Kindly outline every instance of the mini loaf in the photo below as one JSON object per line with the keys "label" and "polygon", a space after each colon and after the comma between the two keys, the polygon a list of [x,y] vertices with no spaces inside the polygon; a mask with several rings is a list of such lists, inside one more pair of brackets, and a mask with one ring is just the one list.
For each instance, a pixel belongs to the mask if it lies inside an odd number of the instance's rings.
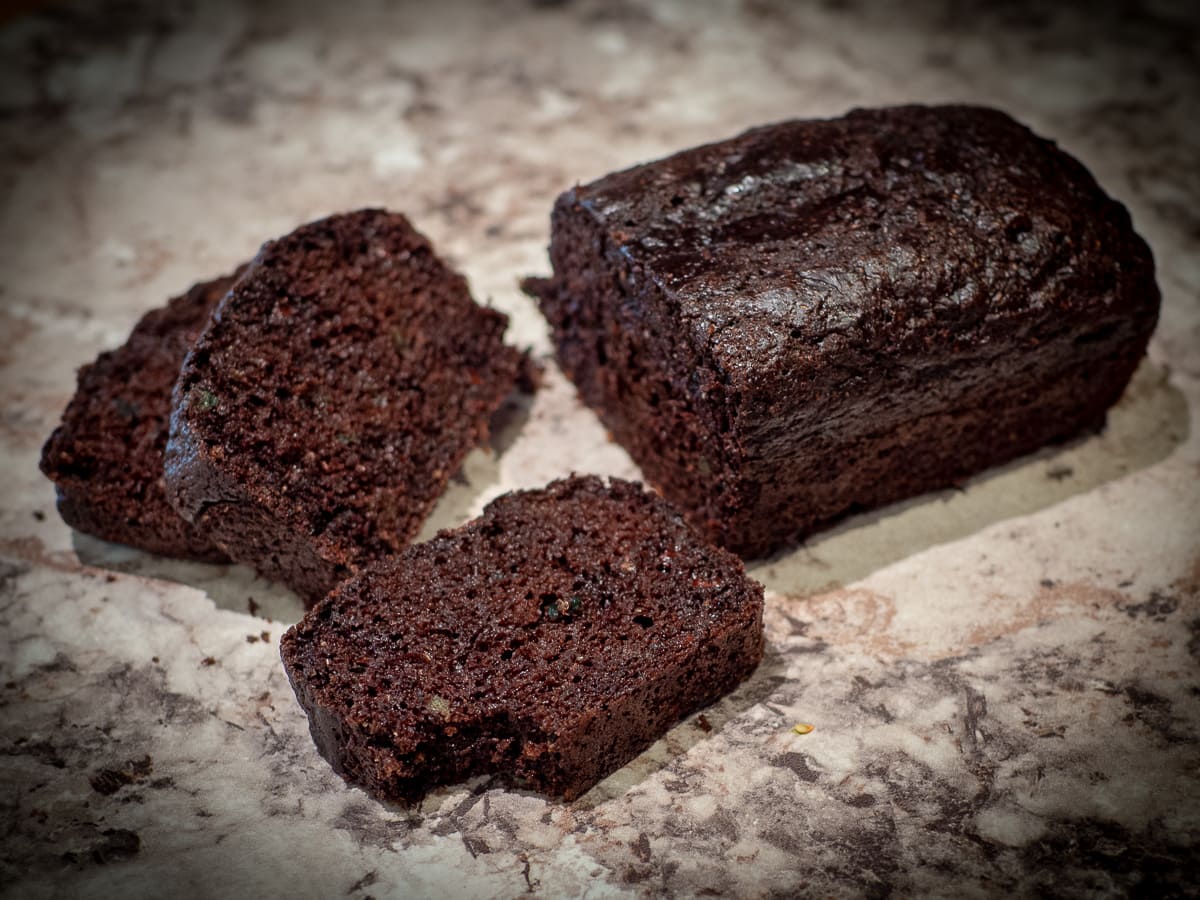
{"label": "mini loaf", "polygon": [[416,801],[433,788],[490,772],[508,784],[573,799],[632,758],[682,717],[713,702],[753,672],[763,655],[762,587],[747,578],[737,557],[704,543],[668,504],[630,482],[576,476],[537,490],[507,494],[487,506],[480,518],[454,531],[446,531],[342,584],[282,637],[281,656],[319,750],[346,779],[389,801]]}
{"label": "mini loaf", "polygon": [[232,557],[293,588],[310,604],[364,564],[404,549],[470,448],[487,434],[488,420],[521,375],[523,355],[502,343],[507,317],[474,304],[464,279],[446,266],[403,216],[376,210],[363,210],[318,220],[266,245],[223,301],[186,358],[175,391],[165,470],[169,498],[181,515]]}
{"label": "mini loaf", "polygon": [[763,555],[845,514],[958,483],[972,473],[1102,424],[1142,356],[1156,321],[1160,299],[1149,248],[1133,230],[1126,209],[1104,193],[1081,163],[998,111],[954,106],[857,110],[839,119],[784,122],[605,177],[562,194],[552,215],[552,278],[526,282],[552,327],[560,363],[577,388],[654,484],[712,538],[748,557]]}
{"label": "mini loaf", "polygon": [[236,277],[232,275],[196,285],[186,293],[147,313],[136,325],[124,346],[102,354],[78,372],[77,389],[58,426],[42,449],[41,470],[56,484],[59,512],[66,523],[80,531],[165,556],[211,561],[225,561],[225,555],[216,545],[181,518],[168,503],[163,482],[163,454],[167,441],[172,389],[189,348]]}

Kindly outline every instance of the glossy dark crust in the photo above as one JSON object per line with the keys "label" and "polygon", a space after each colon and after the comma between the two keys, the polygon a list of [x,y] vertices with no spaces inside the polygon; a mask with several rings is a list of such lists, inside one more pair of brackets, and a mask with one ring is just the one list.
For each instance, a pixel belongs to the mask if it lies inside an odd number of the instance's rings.
{"label": "glossy dark crust", "polygon": [[319,750],[344,777],[388,801],[416,801],[433,788],[490,772],[508,784],[572,799],[635,756],[679,719],[721,697],[751,673],[763,657],[762,587],[747,578],[737,557],[704,543],[665,502],[629,482],[575,476],[539,490],[508,494],[489,505],[478,520],[419,545],[343,584],[283,636],[280,653]]}
{"label": "glossy dark crust", "polygon": [[612,175],[562,194],[552,214],[552,279],[527,281],[551,325],[561,366],[648,477],[714,539],[748,557],[763,555],[845,514],[956,483],[973,473],[1101,424],[1141,358],[1157,318],[1160,299],[1149,248],[1133,231],[1126,209],[1103,192],[1080,163],[998,111],[971,107],[907,107],[856,111],[840,119],[785,122]]}
{"label": "glossy dark crust", "polygon": [[56,485],[59,511],[66,523],[80,531],[165,556],[216,562],[228,559],[218,547],[181,518],[168,503],[163,483],[163,455],[167,440],[172,390],[186,353],[236,276],[232,275],[196,285],[185,294],[144,315],[122,347],[103,354],[79,371],[76,392],[64,413],[62,422],[44,445],[40,468]]}
{"label": "glossy dark crust", "polygon": [[176,390],[165,467],[168,496],[178,511],[234,558],[293,588],[310,604],[358,567],[405,548],[469,449],[486,435],[489,416],[513,387],[523,369],[522,354],[501,342],[507,317],[474,304],[464,279],[444,265],[403,216],[376,210],[363,210],[319,220],[265,246],[220,306],[184,362]]}

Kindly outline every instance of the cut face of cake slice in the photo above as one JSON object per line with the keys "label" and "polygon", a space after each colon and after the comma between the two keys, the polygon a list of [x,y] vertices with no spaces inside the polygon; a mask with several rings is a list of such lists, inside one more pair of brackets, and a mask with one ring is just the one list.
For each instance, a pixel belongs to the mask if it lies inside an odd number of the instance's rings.
{"label": "cut face of cake slice", "polygon": [[491,503],[478,519],[417,546],[339,586],[281,639],[281,656],[320,751],[346,779],[389,801],[416,801],[434,787],[490,772],[508,784],[573,799],[643,750],[679,719],[713,702],[751,674],[763,656],[763,592],[732,554],[706,544],[667,503],[633,483],[574,476],[541,489],[508,494]]}
{"label": "cut face of cake slice", "polygon": [[220,306],[186,358],[176,388],[166,460],[167,494],[178,511],[232,557],[293,588],[311,604],[358,567],[405,548],[469,449],[486,435],[488,420],[522,373],[522,353],[502,343],[507,317],[473,302],[464,279],[445,265],[403,216],[378,210],[363,210],[318,220],[265,245]]}
{"label": "cut face of cake slice", "polygon": [[219,547],[178,515],[167,501],[163,480],[163,464],[171,405],[171,394],[187,351],[208,321],[210,313],[235,281],[236,273],[199,284],[142,317],[123,346],[103,354],[79,371],[76,392],[42,452],[41,469],[56,484],[59,510],[65,522],[82,532],[165,556],[210,561],[227,559]]}

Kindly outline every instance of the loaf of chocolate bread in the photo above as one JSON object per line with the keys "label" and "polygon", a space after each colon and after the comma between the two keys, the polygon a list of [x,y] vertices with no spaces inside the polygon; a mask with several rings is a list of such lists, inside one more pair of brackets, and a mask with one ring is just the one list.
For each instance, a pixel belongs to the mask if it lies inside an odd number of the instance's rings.
{"label": "loaf of chocolate bread", "polygon": [[287,585],[311,603],[360,566],[405,548],[469,449],[486,434],[489,417],[513,387],[522,367],[522,354],[501,342],[508,318],[473,302],[464,279],[446,266],[403,216],[376,210],[363,210],[317,220],[264,247],[217,309],[184,362],[176,388],[165,466],[168,497],[180,514],[234,558]]}
{"label": "loaf of chocolate bread", "polygon": [[762,591],[732,554],[705,544],[669,505],[632,483],[589,476],[556,481],[544,489],[507,494],[490,504],[478,519],[373,567],[341,585],[284,635],[280,653],[319,750],[346,779],[389,801],[416,801],[433,788],[490,772],[506,783],[572,799],[635,756],[682,717],[713,702],[753,672],[763,655]]}
{"label": "loaf of chocolate bread", "polygon": [[222,561],[227,558],[219,548],[180,517],[168,503],[163,483],[163,455],[167,440],[172,391],[186,353],[236,276],[231,275],[202,283],[142,317],[123,346],[103,354],[78,372],[76,391],[59,424],[43,448],[40,468],[56,485],[59,512],[66,523],[80,531],[162,555],[206,561]]}
{"label": "loaf of chocolate bread", "polygon": [[662,492],[718,542],[748,557],[763,555],[842,515],[957,483],[975,472],[1102,424],[1144,352],[1160,308],[1152,258],[1122,205],[1105,194],[1081,163],[1002,113],[984,108],[946,106],[857,110],[840,119],[782,122],[605,177],[562,194],[552,212],[552,278],[526,282],[552,327],[559,361],[586,401]]}

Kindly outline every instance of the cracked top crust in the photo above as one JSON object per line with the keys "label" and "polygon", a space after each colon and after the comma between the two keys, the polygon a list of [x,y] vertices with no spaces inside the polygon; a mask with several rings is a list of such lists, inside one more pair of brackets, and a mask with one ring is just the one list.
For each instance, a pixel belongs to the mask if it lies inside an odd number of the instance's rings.
{"label": "cracked top crust", "polygon": [[876,367],[881,356],[927,366],[952,357],[988,355],[993,339],[1003,336],[1003,348],[1066,333],[1143,327],[1159,306],[1151,255],[1122,205],[1106,195],[1081,163],[999,111],[970,106],[907,107],[854,111],[839,119],[783,122],[604,177],[563,195],[560,204],[581,206],[600,224],[612,260],[629,272],[630,288],[649,281],[662,291],[700,360],[731,390],[773,393],[779,381],[789,382],[798,403],[813,370],[835,366],[843,382]]}

